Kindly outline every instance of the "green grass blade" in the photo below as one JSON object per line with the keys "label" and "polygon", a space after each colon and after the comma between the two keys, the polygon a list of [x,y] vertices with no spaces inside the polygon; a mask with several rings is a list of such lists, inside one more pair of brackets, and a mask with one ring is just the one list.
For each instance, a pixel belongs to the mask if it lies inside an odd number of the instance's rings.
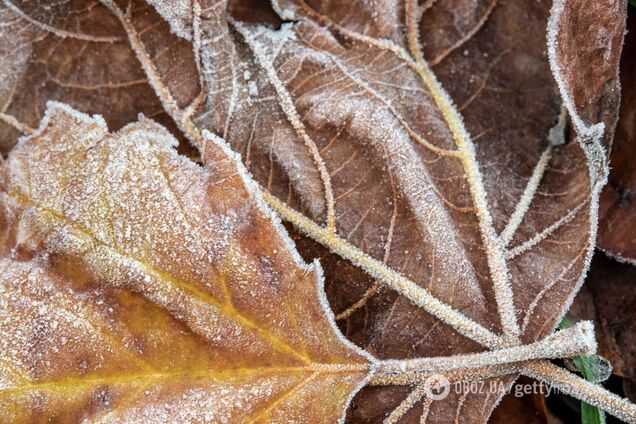
{"label": "green grass blade", "polygon": [[[572,358],[575,365],[585,379],[591,382],[597,382],[600,378],[596,374],[594,364],[596,360],[595,356],[591,355],[579,356]],[[585,402],[581,401],[581,418],[582,424],[606,424],[605,412],[596,407]],[[572,325],[568,319],[564,317],[559,326],[562,329],[570,328]],[[630,3],[636,2],[636,0],[630,0]]]}

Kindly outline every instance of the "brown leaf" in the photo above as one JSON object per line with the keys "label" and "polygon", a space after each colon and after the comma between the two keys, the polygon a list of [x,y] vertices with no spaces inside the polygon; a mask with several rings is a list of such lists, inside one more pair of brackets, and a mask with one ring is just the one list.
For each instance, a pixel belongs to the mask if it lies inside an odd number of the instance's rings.
{"label": "brown leaf", "polygon": [[[68,103],[85,112],[102,114],[111,128],[119,129],[142,113],[173,129],[176,127],[154,93],[128,42],[126,34],[117,20],[107,9],[92,1],[70,1],[53,5],[48,2],[34,2],[7,0],[0,5],[0,70],[3,80],[0,89],[0,149],[4,154],[12,147],[18,134],[16,127],[36,128],[42,117],[48,100],[57,100]],[[167,49],[164,56],[170,57],[171,50]]]}
{"label": "brown leaf", "polygon": [[599,353],[611,363],[614,373],[624,378],[625,393],[631,400],[636,400],[636,333],[634,326],[636,319],[636,312],[633,306],[636,301],[636,268],[627,264],[623,264],[606,257],[602,252],[597,252],[591,265],[588,281],[576,298],[572,306],[570,314],[577,320],[594,320],[599,344]]}
{"label": "brown leaf", "polygon": [[[551,38],[552,70],[546,55],[545,29],[549,13],[548,2],[404,2],[358,2],[351,9],[338,2],[273,2],[280,19],[262,7],[250,9],[251,2],[232,2],[228,13],[225,2],[152,2],[154,9],[137,0],[125,5],[106,0],[102,1],[119,20],[163,106],[198,147],[206,164],[213,160],[199,134],[203,128],[222,136],[239,152],[257,181],[275,196],[323,227],[312,230],[324,247],[305,237],[297,239],[306,258],[320,257],[326,268],[329,299],[348,338],[382,359],[452,355],[483,350],[455,320],[452,327],[442,313],[429,314],[406,298],[382,288],[364,273],[371,269],[355,259],[365,254],[377,261],[373,265],[410,279],[483,329],[477,341],[489,347],[532,342],[551,333],[580,285],[590,256],[595,233],[597,192],[606,171],[597,122],[604,122],[606,139],[611,138],[616,109],[615,75],[623,30],[624,3],[605,1],[586,8],[584,2],[557,3]],[[484,396],[455,396],[426,408],[419,402],[409,419],[417,421],[422,414],[437,420],[485,421],[501,393]],[[389,387],[367,389],[359,394],[354,421],[384,419],[410,390]],[[568,138],[558,94],[563,96],[575,129]],[[581,74],[583,59],[598,66]],[[453,106],[436,80],[440,80],[458,107]],[[309,226],[294,220],[301,233],[307,233]],[[552,71],[558,75],[560,92],[553,82]],[[165,45],[177,59],[165,58]]]}
{"label": "brown leaf", "polygon": [[39,130],[14,148],[2,169],[3,252],[0,291],[0,382],[0,421],[9,422],[59,421],[190,422],[335,422],[342,415],[349,398],[370,372],[367,356],[340,337],[323,295],[321,270],[318,264],[306,265],[298,256],[276,217],[264,205],[234,154],[211,137],[207,153],[215,161],[204,170],[172,150],[177,141],[156,123],[144,119],[109,135],[104,119],[81,114],[61,104],[51,104]]}
{"label": "brown leaf", "polygon": [[636,168],[633,161],[636,156],[636,54],[636,18],[633,12],[628,19],[628,30],[625,41],[621,63],[621,102],[620,115],[610,157],[611,170],[608,184],[601,196],[598,246],[615,257],[636,264],[636,227],[632,224],[636,219],[636,214],[634,194],[636,190]]}
{"label": "brown leaf", "polygon": [[532,387],[535,382],[529,378],[521,377],[512,389],[510,393],[503,397],[498,407],[494,410],[492,415],[489,420],[489,424],[546,424],[550,423],[545,403],[545,399],[543,395],[539,393],[535,393],[527,394],[523,391],[525,387]]}
{"label": "brown leaf", "polygon": [[[277,29],[237,24],[226,27],[218,8],[201,20],[202,57],[210,95],[205,110],[194,122],[223,135],[242,154],[257,180],[280,198],[394,270],[427,288],[432,294],[494,332],[502,330],[496,305],[511,283],[517,315],[507,325],[520,325],[523,341],[537,340],[551,332],[580,284],[591,246],[596,209],[584,152],[575,142],[548,148],[550,129],[558,122],[559,102],[544,52],[547,5],[513,3],[460,6],[436,3],[413,32],[427,34],[426,28],[444,27],[436,16],[472,16],[462,34],[438,34],[439,45],[423,36],[426,57],[439,66],[435,70],[465,115],[467,129],[476,136],[474,152],[423,66],[419,64],[416,44],[402,35],[410,32],[401,6],[361,3],[354,14],[334,3],[281,2],[277,7],[282,18],[300,20]],[[306,257],[320,256],[326,264],[330,295],[338,313],[364,303],[341,327],[347,336],[379,357],[438,356],[478,350],[478,346],[394,292],[376,295],[377,287],[355,270],[342,274],[342,261],[308,241],[302,249]],[[428,415],[433,419],[485,420],[496,400],[496,396],[470,396],[433,403]],[[605,93],[595,89],[586,94],[593,110],[580,119],[603,116],[610,135],[616,108],[597,101]],[[608,7],[609,34],[620,39],[623,6]],[[611,38],[609,57],[598,72],[615,76],[620,43]],[[581,40],[560,29],[557,35],[561,48],[575,41],[587,45],[597,40]],[[563,16],[566,27],[589,12],[577,5]],[[579,63],[557,54],[557,66],[573,73]],[[378,408],[360,394],[354,416],[365,416],[365,408]],[[599,77],[594,73],[580,80],[596,82]],[[594,179],[605,164],[594,163]],[[465,410],[483,411],[482,415],[465,416]],[[587,32],[591,38],[603,29],[597,26]],[[395,401],[377,416],[381,418],[393,409]],[[506,246],[499,246],[495,233],[501,233]],[[533,172],[538,173],[537,188],[531,185]],[[474,78],[484,85],[465,83]]]}

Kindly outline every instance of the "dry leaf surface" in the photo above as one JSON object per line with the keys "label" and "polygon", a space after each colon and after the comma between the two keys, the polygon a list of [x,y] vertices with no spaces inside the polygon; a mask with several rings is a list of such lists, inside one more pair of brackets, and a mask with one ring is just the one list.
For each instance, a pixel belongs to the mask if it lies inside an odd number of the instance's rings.
{"label": "dry leaf surface", "polygon": [[[573,22],[597,19],[599,10],[587,10],[581,2],[567,8],[553,32],[553,70],[565,70],[559,77],[571,114],[577,118],[571,140],[564,140],[564,128],[559,128],[560,100],[545,54],[545,28],[549,5],[489,4],[434,4],[417,24],[412,4],[359,3],[355,11],[334,3],[279,2],[273,5],[285,23],[278,29],[226,20],[218,6],[209,12],[202,4],[200,19],[193,10],[192,36],[196,52],[198,31],[202,46],[200,52],[208,96],[202,112],[192,118],[197,126],[211,129],[226,138],[243,157],[258,181],[278,197],[361,250],[429,290],[435,296],[493,332],[514,333],[518,325],[521,340],[532,341],[550,334],[581,282],[594,237],[596,194],[588,177],[603,180],[604,161],[594,123],[605,122],[609,140],[616,113],[616,64],[621,48],[623,5],[606,5],[605,19],[589,26],[583,40]],[[341,326],[349,338],[381,358],[448,355],[481,349],[451,328],[394,293],[376,293],[377,287],[337,258],[307,242],[301,248],[307,257],[324,257],[333,305],[345,320]],[[416,404],[411,419],[484,421],[499,396],[495,394],[451,397],[443,402]],[[386,417],[411,390],[402,387],[369,389],[360,393],[352,419],[364,421]],[[575,79],[581,57],[571,55],[573,45],[591,46],[580,51],[598,61],[597,43],[604,46],[605,61],[589,73]],[[474,136],[474,144],[420,55],[426,57],[466,118],[466,127]],[[465,17],[460,34],[431,31],[447,15]],[[170,92],[174,81],[163,79],[160,84]],[[157,8],[172,24],[169,8]],[[420,52],[415,38],[420,35],[425,50]],[[529,39],[520,42],[513,34],[521,33]],[[469,418],[462,412],[468,410],[480,411]],[[578,132],[582,144],[573,140]]]}
{"label": "dry leaf surface", "polygon": [[[273,9],[250,2],[124,2],[107,1],[90,6],[119,20],[118,34],[123,34],[165,109],[199,147],[203,161],[214,167],[215,149],[196,136],[204,128],[226,138],[262,187],[318,225],[323,247],[307,236],[302,224],[295,241],[306,258],[320,257],[326,271],[328,296],[345,336],[380,358],[431,357],[481,351],[484,347],[402,296],[382,288],[359,267],[334,252],[334,240],[340,240],[404,276],[493,334],[504,333],[501,344],[537,341],[552,332],[581,283],[595,236],[597,191],[606,171],[600,136],[611,139],[617,109],[616,70],[622,41],[625,4],[615,1],[554,3],[548,43],[545,36],[550,9],[549,2],[357,2],[346,8],[341,2],[273,1]],[[501,392],[484,395],[450,396],[445,402],[415,402],[404,422],[427,420],[482,422],[489,416]],[[384,420],[410,393],[408,386],[365,388],[355,400],[349,419],[360,422]],[[41,21],[42,8],[29,3],[12,3],[4,10],[19,27]],[[42,107],[32,103],[16,106],[11,116],[17,116]],[[573,131],[567,131],[563,109],[568,110]],[[42,60],[36,52],[29,59],[36,63]]]}
{"label": "dry leaf surface", "polygon": [[515,383],[510,393],[503,397],[500,403],[488,420],[489,424],[557,424],[549,420],[549,413],[545,404],[545,397],[541,394],[524,394],[520,396],[513,391],[518,390],[522,389],[515,386],[517,385],[532,385],[534,380],[524,377],[520,377]]}
{"label": "dry leaf surface", "polygon": [[350,396],[370,372],[367,357],[340,336],[323,299],[319,265],[306,265],[295,251],[279,222],[263,204],[232,151],[211,141],[208,153],[215,163],[205,170],[174,152],[175,138],[153,121],[141,120],[110,135],[103,118],[86,116],[59,104],[51,104],[40,129],[15,147],[2,169],[3,253],[0,292],[0,352],[0,416],[13,422],[55,421],[66,422],[237,422],[337,422]]}
{"label": "dry leaf surface", "polygon": [[636,169],[633,162],[636,155],[636,57],[634,53],[636,48],[636,20],[632,11],[628,23],[628,30],[625,41],[624,51],[621,61],[621,102],[620,115],[610,157],[611,170],[608,184],[602,194],[599,227],[599,247],[613,256],[621,260],[636,264],[636,228],[633,224],[636,220],[636,214],[634,193],[636,193]]}
{"label": "dry leaf surface", "polygon": [[633,306],[636,302],[636,268],[628,264],[620,263],[607,257],[601,252],[597,252],[592,262],[588,280],[576,298],[571,310],[570,314],[577,319],[589,319],[594,321],[599,345],[599,354],[606,358],[611,364],[613,373],[622,377],[625,395],[631,399],[636,401],[636,332],[633,324],[636,319],[636,312]]}

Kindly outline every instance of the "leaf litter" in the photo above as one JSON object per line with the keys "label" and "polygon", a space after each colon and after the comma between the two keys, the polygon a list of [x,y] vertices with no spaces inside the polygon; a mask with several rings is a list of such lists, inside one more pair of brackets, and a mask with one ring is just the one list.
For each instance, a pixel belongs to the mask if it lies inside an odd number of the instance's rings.
{"label": "leaf litter", "polygon": [[[459,319],[456,330],[463,332],[463,324],[468,323],[479,333],[497,332],[500,324],[491,320],[493,306],[498,306],[503,313],[503,329],[507,335],[501,347],[514,343],[519,331],[515,328],[520,317],[514,315],[540,300],[546,311],[553,311],[546,303],[555,287],[560,297],[549,301],[560,306],[553,315],[542,319],[532,308],[524,317],[531,325],[524,327],[524,343],[541,339],[552,331],[582,281],[594,239],[596,201],[598,184],[597,171],[605,166],[598,131],[584,131],[588,126],[574,125],[580,132],[584,153],[596,151],[588,156],[591,188],[585,187],[584,192],[589,190],[591,202],[571,197],[549,206],[557,209],[552,225],[545,226],[546,218],[542,217],[538,227],[535,222],[540,200],[546,188],[539,183],[534,207],[520,214],[521,225],[512,241],[514,255],[503,259],[495,227],[503,215],[497,207],[499,199],[492,203],[493,193],[489,191],[490,170],[494,168],[481,153],[482,145],[469,143],[463,147],[463,169],[451,164],[457,154],[452,149],[453,131],[458,141],[471,139],[461,135],[465,126],[450,99],[423,62],[422,47],[415,43],[408,45],[415,59],[410,59],[407,50],[401,47],[400,32],[393,29],[400,15],[389,9],[385,15],[370,4],[364,4],[364,13],[369,12],[375,27],[358,27],[356,20],[347,21],[337,14],[331,16],[328,4],[320,14],[312,13],[303,3],[285,2],[286,6],[274,5],[283,19],[300,18],[298,23],[286,24],[283,31],[272,31],[261,26],[244,31],[244,41],[265,43],[270,67],[269,72],[261,72],[255,65],[228,26],[223,3],[210,10],[195,2],[192,8],[181,9],[164,5],[156,5],[161,16],[169,21],[170,30],[185,40],[192,40],[194,58],[202,58],[201,68],[208,86],[207,103],[194,100],[183,110],[175,87],[180,87],[162,67],[162,63],[143,50],[150,48],[153,41],[135,25],[138,10],[130,8],[123,12],[113,2],[104,2],[123,23],[152,85],[167,110],[190,139],[201,148],[203,161],[213,166],[215,155],[208,152],[213,136],[200,130],[206,128],[225,137],[234,149],[242,152],[248,139],[245,157],[256,180],[291,205],[285,204],[265,191],[264,198],[280,215],[335,252],[355,263],[385,284],[412,300],[428,295],[416,281],[426,281],[431,275],[414,274],[409,268],[405,277],[399,275],[400,269],[395,262],[403,231],[411,228],[392,218],[388,227],[378,226],[388,233],[381,242],[370,243],[355,234],[363,220],[356,218],[370,212],[359,213],[360,205],[338,198],[356,187],[341,187],[337,184],[330,188],[330,180],[338,182],[330,173],[348,171],[369,153],[352,158],[351,151],[343,150],[339,158],[351,158],[342,163],[326,160],[321,170],[320,155],[329,144],[316,129],[323,127],[337,129],[347,137],[360,140],[362,147],[372,146],[382,163],[380,175],[388,174],[387,182],[402,173],[405,177],[398,180],[399,196],[385,197],[389,211],[404,208],[422,221],[417,232],[422,235],[420,245],[429,246],[417,254],[433,265],[432,274],[447,275],[439,271],[452,263],[448,255],[458,253],[457,263],[467,263],[459,271],[452,265],[446,271],[459,276],[433,285],[433,294],[459,311],[447,310],[432,314],[448,323],[449,313]],[[416,126],[406,104],[411,100],[404,92],[404,86],[399,86],[398,101],[385,99],[387,85],[377,84],[374,78],[385,73],[386,69],[368,71],[358,57],[364,57],[366,48],[376,49],[388,59],[392,53],[397,58],[384,61],[393,72],[400,67],[390,68],[394,64],[406,63],[411,84],[425,100],[414,109],[418,114],[432,120]],[[371,101],[353,92],[334,103],[321,105],[322,97],[310,91],[299,97],[293,87],[294,75],[301,75],[303,62],[297,59],[302,58],[323,71],[306,76],[311,77],[335,69],[336,77],[331,80],[339,83],[341,76],[375,98]],[[462,407],[468,408],[471,401],[463,397],[453,406],[453,399],[428,405],[432,410],[421,416],[423,420],[433,417],[459,416]],[[557,234],[562,244],[583,227],[592,228],[583,239],[579,236],[574,248],[563,258],[556,258],[549,239]],[[584,118],[578,118],[575,98],[568,93],[567,77],[558,77],[558,82],[572,118],[580,124]],[[537,376],[538,372],[555,379],[554,384],[574,384],[568,377],[538,365],[524,372]],[[453,354],[475,352],[475,345],[456,337],[456,343],[449,343]],[[435,205],[439,215],[448,221],[441,231],[430,225],[431,204]],[[538,273],[551,282],[546,286],[519,277],[519,268],[535,278]],[[471,289],[461,288],[465,296],[455,296],[455,291],[466,276],[475,275]],[[582,163],[575,142],[564,147],[574,163]],[[268,128],[256,126],[261,108],[265,116],[276,117]],[[550,270],[552,275],[533,270],[541,261],[535,260],[537,247],[542,248],[543,262],[537,269]],[[558,14],[554,14],[550,32],[552,38],[559,37]],[[575,386],[580,395],[604,397],[590,388]],[[431,147],[439,153],[449,154],[450,158],[442,158],[439,167],[434,164],[440,159],[424,151]],[[494,293],[484,281],[483,272],[489,273],[496,283]],[[451,331],[438,331],[437,338],[442,340],[457,336]],[[416,178],[408,170],[412,164],[417,164],[423,178]],[[498,399],[484,401],[482,410],[490,411]],[[551,49],[551,65],[559,62],[557,49]],[[496,20],[496,9],[488,9],[485,19]],[[290,206],[309,212],[308,218],[294,213]],[[453,180],[462,181],[464,171],[469,174],[468,184],[455,184]],[[459,246],[449,250],[446,245],[456,237]],[[558,174],[566,174],[578,168],[565,166]],[[558,166],[561,151],[551,161],[551,167]],[[444,356],[435,353],[434,344],[429,344],[429,356]],[[423,90],[417,81],[420,76],[429,85]],[[391,141],[402,139],[399,147],[387,147]],[[275,160],[280,168],[272,168],[272,151],[276,151]],[[216,88],[231,95],[223,98],[217,95]],[[555,180],[549,173],[543,176],[544,183]],[[421,134],[435,138],[435,143],[429,144]],[[573,255],[582,245],[586,255]],[[424,205],[423,214],[410,205]],[[338,91],[326,90],[327,97],[337,95]],[[578,212],[584,209],[589,212],[589,220]],[[217,107],[225,102],[229,98],[226,111]],[[508,275],[506,260],[514,263]],[[479,247],[481,233],[486,254]],[[262,142],[268,155],[258,151]],[[472,202],[477,214],[468,213]],[[382,263],[380,253],[390,252]],[[437,106],[431,107],[431,97],[437,100]],[[356,174],[352,182],[365,180]],[[397,238],[396,247],[386,241]],[[286,140],[305,140],[295,145]],[[277,110],[276,98],[284,105]],[[241,221],[238,214],[229,221]],[[353,39],[351,44],[338,37]],[[244,77],[244,85],[240,84],[238,76]],[[251,121],[251,134],[245,129]],[[440,184],[445,180],[452,181],[451,185]],[[425,322],[431,322],[430,316],[423,316]],[[302,145],[309,146],[309,157]],[[421,314],[415,307],[410,314]],[[403,152],[410,150],[410,154],[404,159]],[[376,122],[393,122],[383,126]],[[553,7],[558,12],[560,2]],[[236,30],[243,24],[233,24]],[[439,151],[440,145],[449,151]],[[333,199],[327,193],[334,190]],[[189,119],[200,113],[193,122]],[[557,259],[550,263],[548,257]],[[258,149],[250,152],[250,146]],[[192,23],[186,21],[190,15]],[[607,67],[611,71],[611,60]],[[395,165],[385,166],[393,161]],[[339,91],[350,89],[346,86]]]}

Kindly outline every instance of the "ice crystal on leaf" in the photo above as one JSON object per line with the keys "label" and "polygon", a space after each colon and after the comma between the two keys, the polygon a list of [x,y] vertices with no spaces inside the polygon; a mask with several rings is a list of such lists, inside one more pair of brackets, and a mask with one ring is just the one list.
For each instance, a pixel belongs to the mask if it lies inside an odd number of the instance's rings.
{"label": "ice crystal on leaf", "polygon": [[[101,240],[110,240],[128,255],[156,261],[159,275],[131,263],[127,265],[150,278],[137,288],[142,294],[168,273],[179,282],[199,280],[198,295],[214,289],[200,264],[221,262],[235,273],[234,281],[253,319],[266,320],[277,329],[302,324],[307,313],[264,305],[263,291],[279,292],[278,254],[295,255],[291,242],[277,232],[284,244],[272,247],[250,224],[255,210],[265,213],[256,193],[295,229],[293,236],[304,259],[319,258],[325,270],[327,297],[347,338],[380,360],[365,359],[326,327],[318,333],[332,337],[348,362],[367,370],[353,373],[346,390],[317,394],[341,406],[374,366],[377,372],[369,384],[394,386],[362,389],[348,419],[385,419],[389,422],[485,422],[506,388],[521,373],[549,382],[626,419],[634,419],[634,406],[541,360],[594,347],[584,324],[573,337],[553,332],[583,281],[595,242],[598,196],[608,170],[605,149],[611,139],[617,112],[617,65],[624,28],[625,4],[617,2],[509,2],[355,2],[356,8],[329,1],[275,0],[270,7],[250,0],[149,2],[104,0],[89,8],[5,2],[2,19],[24,29],[21,43],[32,53],[0,61],[12,76],[7,84],[30,95],[26,100],[7,97],[2,116],[8,135],[36,127],[46,95],[84,110],[99,111],[115,128],[128,114],[130,102],[152,87],[156,97],[145,96],[139,111],[150,115],[158,105],[198,151],[194,154],[214,175],[221,154],[230,157],[219,137],[238,153],[258,184],[241,181],[252,202],[217,183],[214,205],[200,201],[195,184],[171,177],[129,180],[129,170],[104,168],[120,179],[105,178],[98,186],[117,184],[134,194],[132,205],[111,201],[108,208],[144,209],[145,223],[99,220],[104,229],[81,224]],[[48,65],[58,57],[57,43],[72,57],[102,53],[101,58],[135,58],[140,68],[127,73],[105,67],[116,83],[103,84],[99,73],[82,75],[65,66],[53,74]],[[453,393],[445,400],[432,402],[423,395],[422,378],[437,369],[458,380],[495,379],[501,389],[494,393]],[[67,278],[78,278],[63,256],[83,251],[107,260],[80,242],[83,238],[66,228],[54,241],[66,253],[41,256]],[[94,266],[85,256],[78,275],[126,289],[131,282],[101,262]],[[42,231],[25,234],[20,225],[6,234],[36,252],[36,241],[51,238],[50,221],[39,219]],[[250,235],[251,242],[269,252],[247,261],[234,249],[233,230]],[[193,232],[189,213],[199,214],[216,207],[219,220],[201,223],[216,235],[202,245],[200,231]],[[110,216],[106,209],[92,205],[63,206],[69,217],[80,221],[95,211]],[[171,193],[175,200],[165,217],[151,205]],[[139,163],[161,172],[161,160],[139,152]],[[174,312],[180,321],[202,320],[191,308]],[[139,181],[168,183],[162,190],[142,189]],[[34,89],[62,79],[65,91]],[[86,102],[86,92],[102,90],[110,95]],[[172,276],[169,266],[191,269],[192,275]],[[112,96],[121,96],[122,110],[107,107]],[[208,326],[205,330],[212,341],[225,337]],[[161,232],[180,231],[179,244]],[[199,392],[187,392],[188,400],[206,398]],[[56,185],[69,178],[60,170]],[[167,302],[164,292],[151,301]],[[296,267],[304,269],[299,257],[292,257]],[[140,142],[129,145],[133,151],[147,144]],[[180,253],[161,254],[177,245]],[[165,413],[165,406],[155,405],[157,414]],[[124,99],[120,87],[131,87]],[[20,223],[39,217],[21,216]],[[65,19],[71,10],[78,20]],[[204,172],[184,163],[194,173]]]}
{"label": "ice crystal on leaf", "polygon": [[0,300],[1,370],[0,416],[20,423],[36,419],[147,422],[223,422],[241,420],[272,422],[286,420],[330,423],[338,420],[350,395],[372,374],[368,356],[340,336],[322,296],[322,276],[319,264],[307,265],[301,260],[279,222],[259,198],[235,154],[211,138],[208,154],[215,157],[214,164],[204,170],[174,151],[175,139],[164,129],[148,119],[131,124],[110,135],[102,118],[86,116],[59,104],[50,104],[40,129],[15,147],[3,168],[1,200],[5,222]]}

